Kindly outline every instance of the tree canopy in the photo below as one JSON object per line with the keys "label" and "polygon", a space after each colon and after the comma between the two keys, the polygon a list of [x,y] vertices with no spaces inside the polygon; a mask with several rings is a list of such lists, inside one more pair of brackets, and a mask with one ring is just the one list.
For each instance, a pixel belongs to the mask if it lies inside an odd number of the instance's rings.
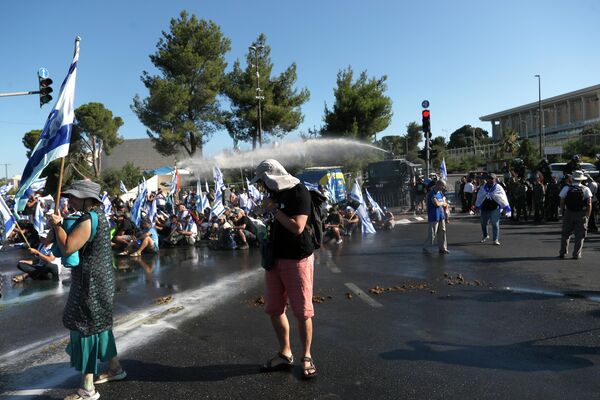
{"label": "tree canopy", "polygon": [[384,94],[387,88],[385,75],[380,78],[368,78],[366,71],[362,72],[356,81],[354,81],[354,74],[350,67],[337,73],[337,86],[334,90],[335,101],[331,110],[325,104],[324,117],[325,124],[321,129],[321,135],[326,136],[349,137],[371,141],[375,135],[388,127],[391,122],[392,114],[392,100]]}
{"label": "tree canopy", "polygon": [[112,149],[117,145],[123,142],[123,138],[118,135],[119,128],[123,125],[123,121],[121,117],[113,117],[113,113],[102,104],[93,102],[81,106],[75,110],[75,122],[73,126],[73,136],[77,140],[74,144],[74,148],[69,153],[74,153],[79,152],[83,159],[87,159],[91,166],[93,175],[98,179],[101,174],[101,153],[110,154]]}
{"label": "tree canopy", "polygon": [[[270,58],[271,48],[266,43],[266,37],[263,33],[252,43],[246,56],[246,66],[243,70],[239,60],[235,61],[232,71],[228,73],[224,93],[229,98],[232,112],[226,116],[225,125],[234,142],[241,141],[252,141],[254,149],[257,139],[262,143],[262,139],[270,136],[281,137],[298,127],[303,120],[303,116],[300,110],[300,106],[309,100],[310,94],[306,88],[298,91],[294,88],[297,78],[296,67],[295,63],[288,67],[278,76],[272,76],[273,64]],[[262,114],[261,120],[262,132],[261,138],[257,138],[258,116],[257,109],[257,80],[260,87],[261,104]],[[258,73],[256,67],[257,63],[257,51],[258,53]]]}
{"label": "tree canopy", "polygon": [[477,127],[473,127],[470,125],[465,125],[455,131],[450,135],[450,139],[447,146],[448,149],[457,148],[468,147],[474,145],[473,141],[473,137],[475,137],[475,144],[485,144],[489,142],[489,135],[487,131],[481,128]]}
{"label": "tree canopy", "polygon": [[190,16],[183,10],[178,19],[171,19],[169,32],[163,32],[157,46],[157,51],[149,58],[161,75],[152,75],[145,70],[140,78],[149,92],[149,96],[142,100],[137,94],[133,100],[132,109],[141,121],[148,129],[147,134],[153,141],[158,152],[165,155],[175,155],[181,147],[192,157],[198,152],[201,156],[203,146],[223,123],[223,116],[218,97],[224,86],[226,62],[224,56],[230,49],[230,40],[224,36],[218,25],[211,21],[197,19],[195,15]]}

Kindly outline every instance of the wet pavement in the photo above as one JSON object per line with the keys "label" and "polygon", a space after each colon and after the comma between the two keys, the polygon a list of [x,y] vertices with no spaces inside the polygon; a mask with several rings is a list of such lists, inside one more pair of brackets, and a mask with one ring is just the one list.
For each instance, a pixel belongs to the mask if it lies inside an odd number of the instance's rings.
{"label": "wet pavement", "polygon": [[[313,353],[320,377],[313,382],[302,382],[299,366],[290,373],[259,374],[258,365],[276,351],[275,339],[259,300],[262,293],[262,276],[257,249],[215,252],[202,247],[163,249],[159,256],[145,256],[140,259],[116,257],[117,281],[115,332],[123,363],[129,374],[128,380],[97,387],[103,398],[332,398],[500,399],[509,398],[597,398],[600,386],[597,382],[599,357],[600,235],[591,235],[584,246],[583,260],[557,260],[560,225],[503,225],[500,247],[479,243],[480,231],[475,218],[457,218],[448,227],[449,256],[424,255],[420,249],[427,225],[420,223],[407,224],[372,236],[346,238],[341,245],[327,244],[315,256],[315,332]],[[11,287],[10,281],[19,251],[11,250],[0,255],[0,272],[4,281],[4,296],[0,301],[0,398],[63,398],[78,381],[64,353],[66,331],[62,328],[61,317],[69,282],[28,282]],[[297,357],[300,348],[292,320],[292,342]]]}

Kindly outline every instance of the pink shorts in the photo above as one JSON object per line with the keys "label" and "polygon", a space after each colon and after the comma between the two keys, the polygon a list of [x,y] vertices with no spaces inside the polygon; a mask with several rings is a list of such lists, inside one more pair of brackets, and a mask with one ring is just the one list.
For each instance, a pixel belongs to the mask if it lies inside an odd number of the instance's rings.
{"label": "pink shorts", "polygon": [[266,271],[265,280],[265,313],[273,316],[285,313],[286,298],[289,298],[289,303],[296,318],[308,319],[314,316],[314,310],[312,301],[313,293],[313,283],[314,255],[299,260],[289,259],[277,259],[274,266],[270,271]]}

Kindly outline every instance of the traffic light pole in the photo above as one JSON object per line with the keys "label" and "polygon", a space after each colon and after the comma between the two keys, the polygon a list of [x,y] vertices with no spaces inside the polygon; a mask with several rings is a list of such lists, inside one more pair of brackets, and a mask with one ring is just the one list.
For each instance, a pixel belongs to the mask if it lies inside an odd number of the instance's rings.
{"label": "traffic light pole", "polygon": [[0,93],[0,97],[4,97],[19,96],[27,95],[40,94],[40,91],[30,91],[26,92],[14,92],[4,93]]}
{"label": "traffic light pole", "polygon": [[426,178],[429,178],[430,174],[430,143],[429,132],[426,132],[426,140],[425,144],[426,148]]}

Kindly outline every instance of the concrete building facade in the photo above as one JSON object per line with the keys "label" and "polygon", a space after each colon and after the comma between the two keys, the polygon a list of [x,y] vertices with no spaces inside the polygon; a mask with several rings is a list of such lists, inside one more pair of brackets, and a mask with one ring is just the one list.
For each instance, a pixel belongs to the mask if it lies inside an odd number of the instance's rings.
{"label": "concrete building facade", "polygon": [[[600,84],[590,87],[541,100],[542,116],[542,136],[547,141],[554,139],[558,140],[579,134],[583,127],[600,122]],[[517,132],[520,138],[539,138],[539,101],[480,117],[481,121],[492,122],[492,138],[496,140],[500,139],[505,129],[510,128]]]}

